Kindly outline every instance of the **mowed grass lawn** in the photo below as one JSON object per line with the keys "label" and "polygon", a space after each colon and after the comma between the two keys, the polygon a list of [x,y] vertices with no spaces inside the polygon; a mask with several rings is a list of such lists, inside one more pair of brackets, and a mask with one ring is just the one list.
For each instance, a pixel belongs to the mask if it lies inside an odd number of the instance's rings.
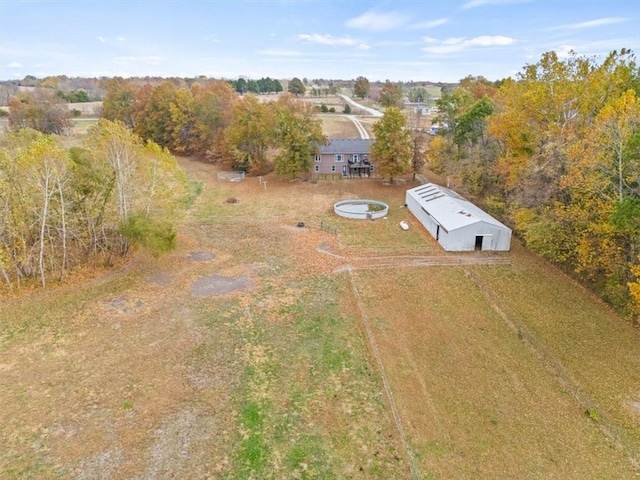
{"label": "mowed grass lawn", "polygon": [[[410,267],[410,257],[438,258],[445,255],[402,207],[406,185],[386,185],[380,180],[294,182],[268,177],[266,186],[253,177],[237,183],[217,182],[213,165],[182,159],[188,177],[203,184],[202,192],[179,224],[179,249],[157,260],[139,253],[120,269],[93,275],[57,288],[6,295],[0,300],[0,478],[219,478],[223,479],[342,478],[636,478],[638,465],[640,381],[637,349],[639,332],[563,274],[515,244],[507,265]],[[347,198],[371,198],[389,203],[389,219],[369,222],[334,217],[332,203]],[[238,280],[241,287],[200,294],[193,287],[206,278],[224,287]],[[404,233],[397,224],[408,219],[411,229]]]}
{"label": "mowed grass lawn", "polygon": [[418,472],[438,478],[634,478],[637,472],[638,445],[638,413],[632,402],[638,399],[640,379],[636,331],[586,292],[521,249],[515,249],[510,266],[436,267],[422,269],[368,270],[353,275],[363,300],[364,313],[371,325],[414,454]]}

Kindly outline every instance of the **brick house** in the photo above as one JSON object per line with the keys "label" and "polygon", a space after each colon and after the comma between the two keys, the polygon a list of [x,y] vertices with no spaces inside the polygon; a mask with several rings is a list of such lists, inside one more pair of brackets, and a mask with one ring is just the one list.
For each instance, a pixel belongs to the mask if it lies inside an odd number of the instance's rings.
{"label": "brick house", "polygon": [[374,165],[370,163],[369,158],[370,147],[373,141],[372,139],[330,139],[328,144],[320,146],[320,154],[314,156],[314,160],[312,168],[312,176],[331,175],[349,178],[358,177],[368,177],[372,175],[374,171]]}

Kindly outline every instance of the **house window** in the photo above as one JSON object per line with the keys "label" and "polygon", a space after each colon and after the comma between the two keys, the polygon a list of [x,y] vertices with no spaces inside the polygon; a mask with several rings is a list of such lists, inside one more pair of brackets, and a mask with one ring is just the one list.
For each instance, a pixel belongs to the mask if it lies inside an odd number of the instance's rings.
{"label": "house window", "polygon": [[315,155],[315,162],[321,162],[322,160],[322,159],[321,155]]}
{"label": "house window", "polygon": [[319,172],[319,165],[315,165],[315,169],[314,167],[315,172]]}
{"label": "house window", "polygon": [[336,154],[335,157],[335,162],[343,162],[343,155],[341,154]]}
{"label": "house window", "polygon": [[336,166],[334,165],[331,166],[331,171],[334,172],[336,171]]}
{"label": "house window", "polygon": [[353,163],[357,163],[358,161],[358,154],[354,154],[352,157]]}
{"label": "house window", "polygon": [[374,165],[370,165],[369,168],[370,172],[373,172],[374,169]]}

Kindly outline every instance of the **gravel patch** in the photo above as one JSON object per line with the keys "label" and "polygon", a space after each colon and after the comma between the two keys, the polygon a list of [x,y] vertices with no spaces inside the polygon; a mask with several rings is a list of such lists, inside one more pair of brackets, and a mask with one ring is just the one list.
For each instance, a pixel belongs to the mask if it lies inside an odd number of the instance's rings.
{"label": "gravel patch", "polygon": [[139,299],[135,300],[130,298],[126,296],[119,296],[106,301],[104,305],[109,312],[116,314],[127,314],[137,312],[144,306],[144,302]]}
{"label": "gravel patch", "polygon": [[[216,433],[214,418],[188,410],[178,412],[166,418],[162,425],[155,433],[155,440],[149,452],[149,464],[147,472],[135,480],[147,480],[169,478],[183,478],[185,471],[197,472],[202,465],[210,464],[209,454],[200,447],[209,441]],[[204,478],[197,474],[194,478]]]}
{"label": "gravel patch", "polygon": [[106,480],[111,478],[122,463],[123,457],[121,448],[115,446],[115,448],[96,454],[81,461],[78,468],[79,472],[76,476],[76,480]]}
{"label": "gravel patch", "polygon": [[209,252],[191,252],[188,256],[190,260],[197,261],[207,261],[212,260],[215,256],[213,253]]}
{"label": "gravel patch", "polygon": [[253,287],[253,284],[250,278],[245,276],[237,277],[233,278],[216,275],[211,275],[200,278],[194,282],[191,288],[191,294],[198,296],[205,296],[220,295],[236,291],[242,291],[247,290]]}

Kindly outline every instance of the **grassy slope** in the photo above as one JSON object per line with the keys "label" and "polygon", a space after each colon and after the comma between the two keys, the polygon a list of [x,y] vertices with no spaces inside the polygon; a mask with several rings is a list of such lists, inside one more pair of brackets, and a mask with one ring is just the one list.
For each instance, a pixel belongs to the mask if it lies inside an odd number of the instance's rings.
{"label": "grassy slope", "polygon": [[[631,478],[635,472],[628,457],[637,457],[637,414],[623,404],[632,397],[630,390],[637,389],[637,360],[620,364],[619,357],[631,359],[633,350],[628,339],[635,336],[619,318],[612,323],[611,313],[561,278],[544,279],[548,266],[532,268],[532,264],[515,260],[511,266],[437,267],[419,270],[369,271],[358,273],[355,278],[365,300],[365,314],[370,318],[401,413],[407,427],[420,471],[441,478]],[[529,316],[520,318],[524,326],[533,326],[553,310],[553,324],[548,324],[546,335],[535,335],[536,348],[532,348],[497,312],[496,308],[510,317],[523,310],[530,310]],[[532,281],[548,290],[544,299],[520,293],[521,286]],[[622,345],[628,345],[624,353],[595,349],[594,345],[611,342],[614,338]],[[500,292],[497,305],[482,292],[486,288]],[[607,416],[591,419],[585,410],[607,411]],[[576,344],[566,339],[576,335],[582,338]],[[596,375],[590,375],[589,365],[598,366]],[[577,317],[589,325],[584,329],[575,321]],[[583,300],[578,310],[575,297]],[[378,287],[383,284],[389,286],[384,292]],[[558,371],[557,358],[563,367]]]}
{"label": "grassy slope", "polygon": [[[430,478],[631,478],[638,445],[637,413],[627,403],[638,399],[637,331],[562,274],[516,247],[509,266],[395,268],[353,272],[363,311],[354,301],[349,275],[333,270],[349,261],[319,255],[314,248],[323,242],[342,255],[441,255],[437,247],[412,221],[410,232],[401,232],[396,222],[407,217],[401,207],[404,188],[381,185],[380,181],[280,182],[270,178],[266,190],[253,177],[240,184],[215,183],[211,165],[182,162],[191,177],[208,182],[180,231],[179,250],[157,261],[142,256],[122,270],[84,284],[2,299],[0,349],[0,440],[0,476],[12,478],[99,478],[169,478],[403,478],[408,476],[405,453],[398,439],[377,368],[363,332],[363,319],[371,324],[420,476]],[[335,200],[357,197],[384,200],[391,206],[390,219],[364,223],[335,218],[330,209]],[[248,276],[254,288],[218,297],[196,297],[189,292],[194,280],[213,273],[226,277]],[[205,263],[187,260],[192,251],[214,252],[214,259]],[[335,237],[315,228],[323,220],[341,232]],[[298,220],[314,228],[295,229]],[[240,203],[225,203],[232,196]]]}

